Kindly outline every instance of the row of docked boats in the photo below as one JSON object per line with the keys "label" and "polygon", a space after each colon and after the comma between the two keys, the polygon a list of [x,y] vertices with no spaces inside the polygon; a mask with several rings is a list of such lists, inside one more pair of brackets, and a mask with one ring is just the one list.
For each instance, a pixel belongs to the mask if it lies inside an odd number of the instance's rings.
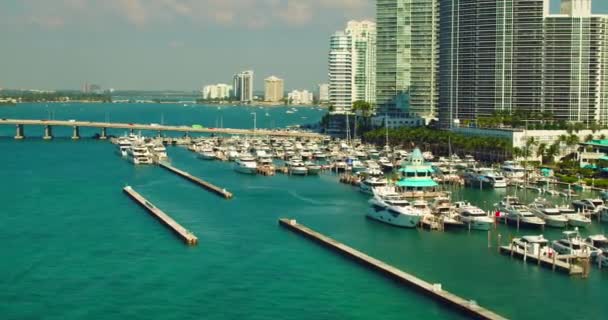
{"label": "row of docked boats", "polygon": [[608,238],[602,234],[592,235],[582,238],[577,228],[572,231],[565,231],[563,238],[552,241],[548,240],[542,235],[529,235],[512,239],[510,246],[510,250],[521,252],[534,257],[539,257],[551,259],[555,258],[559,260],[565,256],[569,259],[584,258],[592,259],[594,263],[603,268],[608,267]]}
{"label": "row of docked boats", "polygon": [[423,224],[424,220],[431,221],[436,221],[441,224],[444,228],[453,228],[466,227],[477,230],[489,230],[494,223],[493,219],[481,209],[467,202],[457,202],[452,204],[449,197],[445,196],[436,198],[430,203],[424,200],[409,200],[404,194],[399,192],[395,187],[389,186],[377,187],[373,189],[373,195],[369,202],[370,206],[367,216],[372,219],[395,226],[409,228],[413,228]]}
{"label": "row of docked boats", "polygon": [[558,228],[573,227],[588,227],[593,221],[592,217],[596,216],[599,221],[608,222],[608,209],[601,199],[586,199],[574,201],[570,207],[554,205],[545,199],[541,198],[537,198],[531,203],[527,205],[522,204],[516,196],[507,196],[499,203],[494,205],[497,211],[497,217],[504,220],[508,223],[525,227],[542,227],[546,226]]}
{"label": "row of docked boats", "polygon": [[166,148],[163,143],[152,139],[145,138],[141,135],[130,134],[112,140],[118,147],[117,153],[123,157],[126,158],[132,163],[136,165],[149,165],[163,161],[168,159]]}

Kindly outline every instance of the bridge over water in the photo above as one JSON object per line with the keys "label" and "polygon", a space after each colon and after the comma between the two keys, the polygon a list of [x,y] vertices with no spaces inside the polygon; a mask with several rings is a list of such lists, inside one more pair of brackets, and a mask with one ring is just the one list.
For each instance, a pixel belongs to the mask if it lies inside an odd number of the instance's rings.
{"label": "bridge over water", "polygon": [[160,136],[163,132],[174,132],[183,133],[187,135],[194,133],[211,134],[246,135],[284,137],[323,138],[324,136],[320,134],[308,132],[280,130],[269,130],[261,129],[253,130],[245,129],[215,128],[201,128],[185,126],[177,126],[150,124],[122,123],[97,122],[77,121],[71,120],[67,121],[63,120],[45,120],[11,119],[0,119],[0,125],[16,125],[16,130],[15,139],[25,139],[25,126],[41,126],[45,127],[43,139],[53,139],[52,130],[53,127],[73,127],[73,132],[72,139],[80,139],[80,128],[83,127],[100,129],[100,139],[107,139],[107,129],[123,129],[133,132],[136,130],[157,131]]}

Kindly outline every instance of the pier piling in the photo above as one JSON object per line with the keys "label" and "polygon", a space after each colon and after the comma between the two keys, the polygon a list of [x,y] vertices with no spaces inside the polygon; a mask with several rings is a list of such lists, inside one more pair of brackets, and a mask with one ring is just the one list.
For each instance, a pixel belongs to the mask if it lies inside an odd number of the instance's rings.
{"label": "pier piling", "polygon": [[24,131],[24,125],[22,124],[17,124],[16,127],[16,134],[14,138],[17,140],[21,140],[25,138]]}
{"label": "pier piling", "polygon": [[193,234],[183,227],[169,216],[165,213],[156,207],[141,195],[135,191],[132,187],[128,186],[123,189],[123,190],[127,195],[145,209],[162,223],[166,226],[170,228],[175,234],[179,236],[189,245],[198,245],[198,238]]}
{"label": "pier piling", "polygon": [[46,140],[52,140],[53,138],[52,130],[52,126],[48,125],[45,126],[45,127],[43,139]]}
{"label": "pier piling", "polygon": [[225,198],[226,199],[233,199],[233,194],[229,192],[225,189],[218,187],[199,178],[193,176],[187,172],[178,169],[164,162],[160,162],[159,164],[161,167],[166,169],[202,187],[205,189]]}
{"label": "pier piling", "polygon": [[99,138],[101,140],[106,140],[107,138],[107,128],[102,126],[101,131]]}
{"label": "pier piling", "polygon": [[432,298],[456,310],[469,317],[477,319],[483,319],[500,320],[505,318],[470,301],[464,299],[442,289],[440,284],[432,284],[427,282],[356,250],[348,246],[299,224],[294,220],[284,219],[280,219],[279,224],[284,227],[317,242],[323,246],[333,250],[365,266],[377,271],[382,274],[396,280],[401,283],[415,289]]}
{"label": "pier piling", "polygon": [[73,130],[72,140],[78,140],[80,139],[79,128],[78,126],[75,126],[74,125]]}

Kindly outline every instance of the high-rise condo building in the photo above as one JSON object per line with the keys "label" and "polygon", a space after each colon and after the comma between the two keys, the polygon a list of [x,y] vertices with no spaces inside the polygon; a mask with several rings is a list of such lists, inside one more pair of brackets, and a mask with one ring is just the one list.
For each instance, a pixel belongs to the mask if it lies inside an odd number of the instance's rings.
{"label": "high-rise condo building", "polygon": [[462,120],[491,115],[497,111],[510,111],[515,109],[540,110],[542,105],[542,77],[543,17],[549,12],[548,0],[440,0],[440,24],[440,110],[439,115],[441,126],[450,127]]}
{"label": "high-rise condo building", "polygon": [[350,43],[349,38],[345,33],[340,31],[331,36],[330,41],[329,66],[329,99],[332,106],[337,110],[347,110],[351,108],[352,104],[352,54],[350,48]]}
{"label": "high-rise condo building", "polygon": [[606,90],[606,66],[608,51],[607,16],[591,15],[591,0],[562,0],[560,14],[552,15],[549,11],[550,0],[440,0],[441,23],[440,32],[440,125],[449,128],[461,125],[464,120],[474,120],[479,117],[490,116],[498,111],[512,112],[518,110],[551,112],[556,120],[606,123],[608,119],[607,111],[608,99],[602,95]]}
{"label": "high-rise condo building", "polygon": [[329,100],[329,84],[325,83],[323,84],[319,84],[318,87],[318,101],[321,102],[328,102]]}
{"label": "high-rise condo building", "polygon": [[279,78],[275,76],[272,76],[265,79],[265,102],[279,102],[283,100],[284,96],[284,80]]}
{"label": "high-rise condo building", "polygon": [[608,124],[608,16],[602,15],[592,15],[591,6],[591,0],[563,0],[561,4],[561,14],[549,15],[545,18],[544,75],[544,110],[552,113],[555,119],[589,124],[593,123]]}
{"label": "high-rise condo building", "polygon": [[254,71],[243,71],[243,72],[236,74],[233,79],[234,83],[233,87],[234,89],[234,97],[242,102],[249,102],[253,101],[253,89]]}
{"label": "high-rise condo building", "polygon": [[351,109],[353,102],[360,100],[375,103],[375,62],[376,34],[375,23],[368,21],[349,21],[345,30],[336,32],[330,39],[329,68],[329,102],[339,111],[347,111]]}
{"label": "high-rise condo building", "polygon": [[[438,94],[437,87],[438,73],[438,5],[437,0],[377,0],[377,38],[376,91],[377,111],[378,115],[388,115],[393,118],[418,118],[429,119],[435,116]],[[406,121],[401,124],[421,124],[417,121]]]}

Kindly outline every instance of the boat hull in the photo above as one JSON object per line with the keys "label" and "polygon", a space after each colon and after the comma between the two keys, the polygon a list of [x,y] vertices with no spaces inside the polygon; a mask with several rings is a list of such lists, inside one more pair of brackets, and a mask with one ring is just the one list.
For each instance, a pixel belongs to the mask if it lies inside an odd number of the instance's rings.
{"label": "boat hull", "polygon": [[256,174],[257,168],[241,166],[237,165],[235,167],[235,171],[239,172],[239,173],[252,175]]}
{"label": "boat hull", "polygon": [[371,219],[391,225],[404,228],[415,228],[419,223],[422,217],[418,215],[394,214],[385,209],[377,209],[373,207],[368,210],[367,217]]}

